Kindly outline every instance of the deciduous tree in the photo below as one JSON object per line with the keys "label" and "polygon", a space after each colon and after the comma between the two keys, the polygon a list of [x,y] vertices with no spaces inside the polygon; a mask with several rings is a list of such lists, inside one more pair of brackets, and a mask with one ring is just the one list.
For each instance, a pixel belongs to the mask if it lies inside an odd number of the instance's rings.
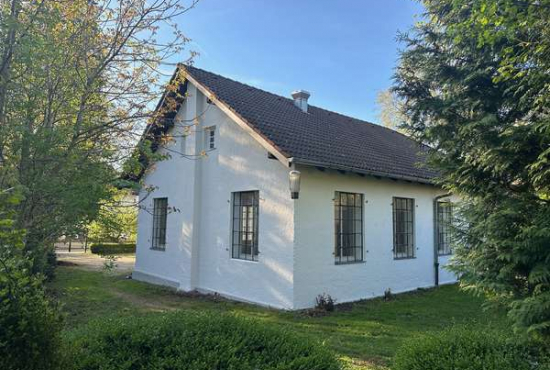
{"label": "deciduous tree", "polygon": [[153,109],[165,86],[161,70],[171,57],[181,53],[187,40],[180,32],[174,18],[194,6],[196,0],[185,4],[179,0],[70,1],[20,0],[3,0],[0,7],[0,189],[20,185],[23,190],[23,200],[17,207],[17,227],[26,230],[24,244],[26,251],[32,253],[35,271],[44,271],[50,246],[59,236],[73,231],[98,216],[101,201],[111,198],[110,188],[119,176],[118,169],[133,148],[146,122],[162,112]]}
{"label": "deciduous tree", "polygon": [[387,89],[379,92],[377,96],[377,104],[379,112],[379,120],[382,125],[386,127],[391,129],[401,131],[400,127],[406,122],[406,116],[402,112],[402,103],[396,95],[391,89]]}

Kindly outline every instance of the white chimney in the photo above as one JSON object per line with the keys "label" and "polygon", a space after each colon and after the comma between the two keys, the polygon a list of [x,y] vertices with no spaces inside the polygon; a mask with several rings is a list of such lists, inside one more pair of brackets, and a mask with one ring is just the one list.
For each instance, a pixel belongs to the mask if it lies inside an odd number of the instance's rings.
{"label": "white chimney", "polygon": [[304,90],[299,90],[292,92],[291,95],[294,100],[294,104],[303,111],[307,113],[308,109],[308,98],[310,97],[310,93]]}

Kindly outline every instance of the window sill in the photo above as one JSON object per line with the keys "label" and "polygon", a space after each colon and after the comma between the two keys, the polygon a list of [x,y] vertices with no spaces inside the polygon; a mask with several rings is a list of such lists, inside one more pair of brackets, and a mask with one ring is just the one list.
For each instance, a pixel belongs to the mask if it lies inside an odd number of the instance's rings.
{"label": "window sill", "polygon": [[438,257],[442,257],[454,255],[453,254],[451,251],[450,253],[446,253],[438,254]]}
{"label": "window sill", "polygon": [[234,261],[244,262],[249,263],[258,263],[259,261],[258,259],[252,260],[253,259],[249,259],[237,258],[231,257],[230,259]]}
{"label": "window sill", "polygon": [[166,248],[152,247],[148,249],[151,249],[149,250],[155,251],[159,251],[163,252],[167,249]]}
{"label": "window sill", "polygon": [[364,260],[360,260],[362,261],[358,261],[340,262],[335,262],[335,265],[353,265],[360,264],[364,264],[367,262]]}
{"label": "window sill", "polygon": [[417,258],[416,256],[414,257],[394,257],[394,260],[413,260]]}

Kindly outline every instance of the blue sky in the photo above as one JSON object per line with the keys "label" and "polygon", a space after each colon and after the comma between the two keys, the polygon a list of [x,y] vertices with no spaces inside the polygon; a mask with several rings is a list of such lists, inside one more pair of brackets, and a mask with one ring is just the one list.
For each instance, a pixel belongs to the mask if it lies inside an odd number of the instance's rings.
{"label": "blue sky", "polygon": [[290,96],[291,90],[304,89],[312,93],[310,100],[311,104],[370,121],[377,122],[376,94],[391,86],[391,80],[398,56],[397,32],[407,30],[414,24],[422,10],[421,5],[411,0],[201,0],[197,7],[179,18],[178,23],[184,34],[192,39],[189,48],[199,52],[200,56],[195,59],[196,66],[284,96]]}

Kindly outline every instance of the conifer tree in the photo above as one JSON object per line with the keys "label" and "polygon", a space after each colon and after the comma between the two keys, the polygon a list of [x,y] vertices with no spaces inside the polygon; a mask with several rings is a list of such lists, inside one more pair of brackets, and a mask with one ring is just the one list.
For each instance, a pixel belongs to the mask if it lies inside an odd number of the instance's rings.
{"label": "conifer tree", "polygon": [[440,172],[440,184],[463,198],[463,204],[456,234],[454,268],[461,276],[462,287],[487,296],[491,301],[503,304],[517,328],[524,328],[538,336],[550,336],[550,0],[424,0],[425,16],[410,33],[399,36],[405,45],[397,72],[395,90],[404,102],[403,112],[408,118],[406,128],[413,136],[432,147],[430,161]]}

